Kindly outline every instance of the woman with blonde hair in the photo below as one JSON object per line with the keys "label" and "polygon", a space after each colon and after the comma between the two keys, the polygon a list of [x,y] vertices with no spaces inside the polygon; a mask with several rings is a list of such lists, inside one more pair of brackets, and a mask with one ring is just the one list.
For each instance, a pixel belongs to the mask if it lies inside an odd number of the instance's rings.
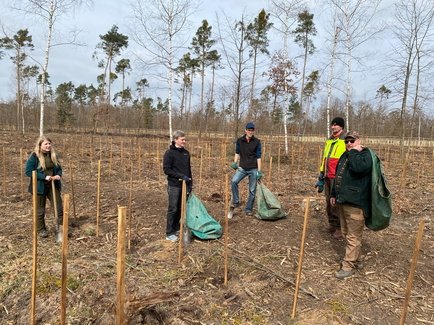
{"label": "woman with blonde hair", "polygon": [[[28,177],[32,178],[32,172],[36,170],[37,180],[37,230],[40,237],[47,238],[48,236],[47,228],[45,222],[45,214],[46,198],[50,200],[53,207],[55,202],[57,206],[56,235],[56,242],[62,242],[63,238],[62,230],[63,218],[63,206],[60,193],[61,189],[61,184],[62,168],[58,158],[53,147],[51,139],[45,136],[41,136],[37,140],[34,151],[30,155],[26,163],[26,168],[25,172]],[[32,179],[30,179],[29,192],[32,193]],[[55,191],[53,192],[52,182],[54,182]],[[53,193],[55,196],[55,201],[54,199]]]}

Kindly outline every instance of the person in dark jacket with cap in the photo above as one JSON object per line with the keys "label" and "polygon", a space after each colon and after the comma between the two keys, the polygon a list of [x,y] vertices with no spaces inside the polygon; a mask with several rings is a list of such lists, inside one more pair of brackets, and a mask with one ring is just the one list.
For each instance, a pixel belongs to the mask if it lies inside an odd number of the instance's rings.
{"label": "person in dark jacket with cap", "polygon": [[371,176],[373,163],[371,154],[368,148],[362,146],[359,134],[354,131],[349,131],[345,138],[346,152],[340,157],[336,171],[336,177],[332,188],[330,202],[333,206],[337,206],[339,210],[342,233],[346,241],[346,251],[340,269],[335,275],[338,279],[344,279],[354,274],[356,269],[360,266],[360,262],[362,239],[363,231],[365,223],[365,217],[370,215],[371,185]]}
{"label": "person in dark jacket with cap", "polygon": [[[249,195],[245,210],[246,215],[252,215],[253,208],[256,192],[257,181],[261,179],[262,175],[261,168],[261,156],[262,152],[260,140],[254,136],[255,126],[252,122],[246,123],[245,134],[241,137],[237,139],[236,144],[234,160],[231,166],[236,171],[231,181],[231,189],[232,193],[231,206],[231,211],[239,206],[239,192],[238,185],[242,179],[248,176],[249,178]],[[232,217],[231,213],[228,217]]]}
{"label": "person in dark jacket with cap", "polygon": [[189,152],[185,148],[186,141],[185,132],[178,130],[173,133],[173,141],[169,148],[165,153],[163,160],[163,172],[167,175],[168,187],[168,205],[167,216],[166,239],[175,243],[178,239],[180,227],[181,211],[182,181],[186,181],[187,188],[187,192],[190,193],[192,189],[193,184]]}
{"label": "person in dark jacket with cap", "polygon": [[315,186],[318,190],[319,194],[325,190],[326,204],[326,209],[328,220],[329,229],[328,230],[333,237],[337,239],[342,239],[342,236],[338,211],[336,207],[331,206],[330,201],[330,195],[332,183],[335,178],[335,173],[337,164],[340,157],[346,150],[344,140],[346,133],[344,130],[345,126],[345,122],[343,118],[339,117],[335,117],[331,122],[330,126],[331,130],[331,136],[326,141],[323,153],[318,180]]}

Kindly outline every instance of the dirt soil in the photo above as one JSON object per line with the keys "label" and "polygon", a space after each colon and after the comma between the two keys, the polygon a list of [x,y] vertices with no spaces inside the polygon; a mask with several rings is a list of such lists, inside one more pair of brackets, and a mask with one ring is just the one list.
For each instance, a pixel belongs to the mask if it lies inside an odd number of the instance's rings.
{"label": "dirt soil", "polygon": [[[385,145],[372,147],[384,160],[390,187],[394,195],[394,218],[390,227],[378,233],[365,229],[363,241],[364,266],[352,277],[340,281],[334,277],[344,253],[344,242],[332,238],[328,232],[324,196],[314,190],[321,143],[291,144],[289,158],[277,163],[277,144],[264,137],[264,183],[279,199],[288,214],[287,218],[276,221],[261,221],[238,210],[228,227],[228,278],[225,286],[224,239],[208,241],[194,239],[186,248],[182,261],[178,263],[178,245],[165,240],[165,231],[167,200],[166,181],[161,169],[161,161],[168,139],[148,136],[138,137],[57,133],[51,135],[57,150],[63,157],[63,194],[70,194],[67,278],[67,324],[115,324],[117,300],[116,273],[118,206],[132,207],[131,232],[125,263],[126,316],[128,324],[217,324],[239,325],[256,324],[398,324],[403,310],[406,290],[419,222],[425,220],[424,231],[411,290],[405,324],[434,324],[434,241],[433,237],[434,193],[433,148],[416,148],[410,152],[405,171],[398,154],[399,150]],[[29,180],[21,171],[27,156],[34,146],[37,133],[23,136],[1,131],[2,157],[0,215],[0,324],[30,324],[32,286],[32,200],[27,188]],[[194,191],[214,218],[224,225],[225,178],[231,178],[232,172],[227,166],[232,157],[229,141],[226,148],[220,140],[208,142],[189,139],[188,148],[192,154],[193,171],[195,180]],[[60,324],[62,258],[61,247],[54,240],[54,218],[51,206],[47,204],[49,238],[37,240],[36,324]],[[314,198],[309,213],[298,295],[294,310],[294,296],[300,257],[304,215],[303,200],[306,196]],[[99,226],[96,230],[98,159],[101,159],[101,173]],[[270,148],[274,149],[272,174],[269,170]],[[245,202],[247,184],[244,180],[240,187]],[[222,158],[220,153],[226,149],[226,157]]]}

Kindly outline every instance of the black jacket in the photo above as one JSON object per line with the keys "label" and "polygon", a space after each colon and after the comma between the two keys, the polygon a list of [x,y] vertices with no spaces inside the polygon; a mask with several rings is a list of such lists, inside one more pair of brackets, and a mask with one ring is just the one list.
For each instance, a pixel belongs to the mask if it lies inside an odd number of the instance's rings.
{"label": "black jacket", "polygon": [[236,146],[236,153],[240,155],[240,159],[239,166],[246,170],[253,169],[258,169],[257,159],[260,159],[262,154],[261,143],[259,139],[253,136],[248,143],[245,135],[237,139]]}
{"label": "black jacket", "polygon": [[[190,162],[190,155],[188,151],[184,148],[177,148],[173,143],[165,153],[163,160],[163,172],[167,175],[168,185],[175,187],[182,187],[182,182],[181,181],[184,175],[192,179],[191,167]],[[186,184],[191,188],[192,184],[192,180]]]}
{"label": "black jacket", "polygon": [[336,178],[335,178],[331,193],[331,197],[335,197],[338,204],[347,204],[362,208],[365,212],[365,217],[370,215],[371,182],[372,164],[372,157],[368,148],[364,148],[362,151],[352,150],[346,152],[340,157],[336,171]]}

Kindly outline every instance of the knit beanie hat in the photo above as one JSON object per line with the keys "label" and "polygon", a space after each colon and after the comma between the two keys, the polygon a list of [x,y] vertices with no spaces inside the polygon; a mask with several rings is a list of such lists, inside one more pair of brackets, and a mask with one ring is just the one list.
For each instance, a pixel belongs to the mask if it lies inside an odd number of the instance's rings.
{"label": "knit beanie hat", "polygon": [[345,127],[345,122],[343,118],[339,117],[335,117],[331,122],[331,125],[337,125],[343,128]]}

